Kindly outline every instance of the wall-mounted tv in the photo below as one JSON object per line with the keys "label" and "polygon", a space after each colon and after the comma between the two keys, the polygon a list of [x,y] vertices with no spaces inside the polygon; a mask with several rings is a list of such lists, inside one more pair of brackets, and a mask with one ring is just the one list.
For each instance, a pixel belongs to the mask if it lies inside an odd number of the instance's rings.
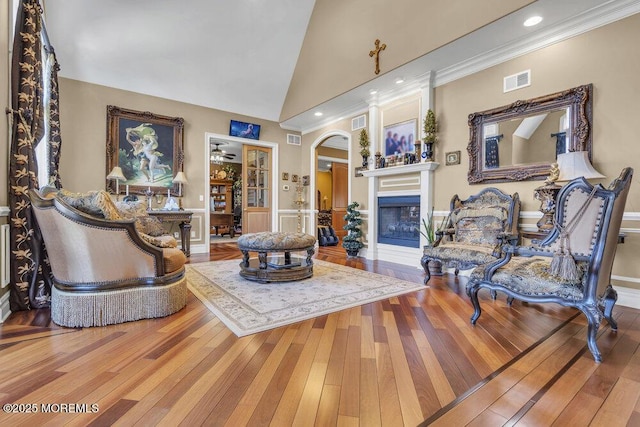
{"label": "wall-mounted tv", "polygon": [[256,124],[248,123],[232,120],[231,120],[230,124],[230,128],[229,135],[239,137],[253,139],[258,140],[260,132],[260,125]]}

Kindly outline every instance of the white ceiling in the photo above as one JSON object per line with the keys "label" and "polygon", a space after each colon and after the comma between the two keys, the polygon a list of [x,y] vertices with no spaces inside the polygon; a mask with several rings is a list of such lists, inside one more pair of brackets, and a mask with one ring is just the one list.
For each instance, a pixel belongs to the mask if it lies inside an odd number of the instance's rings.
{"label": "white ceiling", "polygon": [[[45,3],[46,28],[61,65],[60,76],[278,122],[315,1],[310,0],[50,0]],[[445,81],[448,76],[460,75],[460,68],[473,73],[475,62],[487,59],[506,46],[518,52],[517,46],[537,47],[556,41],[561,28],[588,28],[592,14],[599,9],[610,21],[638,11],[639,0],[539,0],[531,5],[444,47],[282,123],[283,128],[301,131],[319,127],[348,113],[365,109],[371,100],[370,89],[378,89],[377,99],[382,100],[400,91],[394,80],[402,75],[405,90],[423,85],[427,71],[435,71],[437,84]],[[544,17],[542,24],[532,28],[522,27],[524,18],[537,13]],[[325,114],[319,118],[313,115],[318,109]]]}
{"label": "white ceiling", "polygon": [[45,16],[48,35],[61,65],[60,76],[269,120],[278,121],[315,1],[313,0],[84,0],[52,0],[45,2]]}

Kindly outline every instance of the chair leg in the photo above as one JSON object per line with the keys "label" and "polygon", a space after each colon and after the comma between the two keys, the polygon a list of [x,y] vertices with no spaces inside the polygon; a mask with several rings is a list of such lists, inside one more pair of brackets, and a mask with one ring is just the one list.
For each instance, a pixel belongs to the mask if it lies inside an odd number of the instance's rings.
{"label": "chair leg", "polygon": [[509,296],[507,299],[507,305],[510,306],[511,306],[514,300],[514,297]]}
{"label": "chair leg", "polygon": [[421,264],[425,272],[425,278],[423,282],[426,285],[430,278],[431,277],[428,266],[429,262],[430,261],[428,257],[424,256],[421,259]]}
{"label": "chair leg", "polygon": [[617,293],[610,284],[606,289],[603,296],[604,312],[604,316],[610,326],[612,330],[617,330],[617,323],[612,316],[613,308],[617,300]]}
{"label": "chair leg", "polygon": [[478,298],[479,287],[474,284],[470,284],[472,285],[468,285],[467,290],[468,296],[470,297],[472,304],[474,308],[474,312],[470,319],[471,324],[475,325],[477,321],[481,314],[481,310],[480,305]]}
{"label": "chair leg", "polygon": [[596,339],[601,319],[601,315],[597,307],[585,306],[578,308],[584,313],[587,318],[588,322],[587,341],[588,347],[593,356],[595,361],[599,363],[602,362],[602,357],[597,345]]}
{"label": "chair leg", "polygon": [[497,291],[493,290],[491,290],[490,293],[492,299],[495,300],[497,299]]}

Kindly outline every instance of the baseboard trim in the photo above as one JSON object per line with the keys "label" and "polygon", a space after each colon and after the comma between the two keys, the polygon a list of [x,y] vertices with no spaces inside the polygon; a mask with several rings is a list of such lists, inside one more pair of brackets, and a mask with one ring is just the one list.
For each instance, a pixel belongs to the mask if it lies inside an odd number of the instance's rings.
{"label": "baseboard trim", "polygon": [[8,318],[11,313],[10,307],[9,298],[10,293],[7,290],[0,298],[0,323],[2,323]]}

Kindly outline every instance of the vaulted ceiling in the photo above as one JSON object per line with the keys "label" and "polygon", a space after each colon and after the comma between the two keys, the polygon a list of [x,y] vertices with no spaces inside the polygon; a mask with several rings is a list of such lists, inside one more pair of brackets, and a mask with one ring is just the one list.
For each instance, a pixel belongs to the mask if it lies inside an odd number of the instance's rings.
{"label": "vaulted ceiling", "polygon": [[[266,120],[278,121],[313,11],[315,0],[77,0],[50,0],[45,2],[45,14],[48,33],[61,65],[60,76],[68,78],[222,110]],[[320,119],[309,110],[281,124],[290,129],[307,129],[339,116],[348,109],[367,104],[370,89],[375,88],[382,94],[397,90],[394,81],[399,74],[409,81],[422,79],[426,71],[449,72],[461,64],[471,64],[473,59],[486,57],[505,46],[531,43],[526,40],[534,40],[539,46],[553,42],[559,28],[587,24],[591,13],[601,8],[617,11],[629,5],[637,7],[638,0],[538,0],[531,5],[397,69],[383,74],[374,81],[333,98],[318,106],[325,115]],[[545,17],[541,25],[531,28],[522,27],[522,21],[533,13]]]}

